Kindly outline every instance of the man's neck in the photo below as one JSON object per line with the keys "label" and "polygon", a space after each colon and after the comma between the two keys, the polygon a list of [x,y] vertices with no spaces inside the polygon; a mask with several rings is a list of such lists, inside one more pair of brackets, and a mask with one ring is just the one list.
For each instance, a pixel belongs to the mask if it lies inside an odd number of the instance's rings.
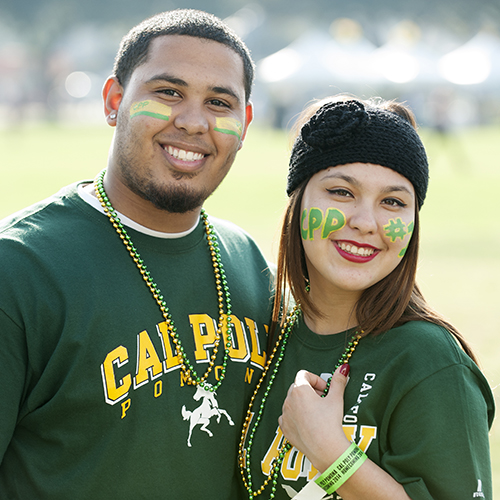
{"label": "man's neck", "polygon": [[[114,209],[140,225],[153,230],[166,233],[179,233],[187,231],[194,227],[199,219],[201,208],[185,213],[173,213],[158,209],[152,203],[144,201],[144,203],[136,204],[132,198],[127,203],[128,193],[113,194],[113,188],[106,187],[106,193],[112,204]],[[86,191],[96,197],[94,186],[92,183],[83,187]]]}

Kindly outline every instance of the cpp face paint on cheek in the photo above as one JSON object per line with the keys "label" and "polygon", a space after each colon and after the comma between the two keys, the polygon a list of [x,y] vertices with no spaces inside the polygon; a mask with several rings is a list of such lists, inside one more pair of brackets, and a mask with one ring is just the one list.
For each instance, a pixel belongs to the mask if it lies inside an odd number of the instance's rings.
{"label": "cpp face paint on cheek", "polygon": [[[327,209],[325,214],[320,208],[312,207],[309,209],[304,209],[301,216],[301,235],[304,240],[314,240],[314,232],[317,230],[321,230],[321,239],[327,239],[331,233],[341,229],[345,226],[346,222],[345,214],[339,209],[331,207]],[[307,219],[307,228],[304,227],[304,223]]]}
{"label": "cpp face paint on cheek", "polygon": [[136,102],[131,105],[130,112],[130,118],[142,115],[148,116],[159,119],[163,120],[168,121],[172,111],[171,107],[156,101],[148,100]]}
{"label": "cpp face paint on cheek", "polygon": [[225,117],[216,117],[216,124],[214,130],[222,133],[236,136],[239,140],[242,135],[243,126],[239,121],[233,118]]}

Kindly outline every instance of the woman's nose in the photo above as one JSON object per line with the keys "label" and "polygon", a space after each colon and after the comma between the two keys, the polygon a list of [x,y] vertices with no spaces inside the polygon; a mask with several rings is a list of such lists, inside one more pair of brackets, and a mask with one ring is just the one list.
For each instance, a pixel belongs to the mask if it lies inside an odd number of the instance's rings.
{"label": "woman's nose", "polygon": [[349,219],[349,224],[351,228],[357,229],[363,234],[367,234],[376,232],[377,228],[377,220],[373,208],[367,206],[364,204],[355,207]]}

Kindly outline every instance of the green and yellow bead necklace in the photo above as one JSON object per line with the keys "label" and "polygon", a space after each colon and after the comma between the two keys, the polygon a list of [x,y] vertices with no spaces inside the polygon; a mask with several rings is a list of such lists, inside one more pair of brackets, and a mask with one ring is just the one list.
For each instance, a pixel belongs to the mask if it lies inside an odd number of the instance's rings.
{"label": "green and yellow bead necklace", "polygon": [[[152,277],[140,255],[110,202],[105,192],[103,182],[105,171],[103,170],[95,177],[94,186],[95,193],[103,209],[122,241],[136,265],[159,307],[169,333],[181,359],[181,371],[185,374],[187,383],[191,385],[201,385],[206,391],[214,392],[219,388],[225,376],[230,347],[232,346],[231,323],[231,302],[229,289],[221,258],[216,235],[212,226],[209,222],[206,212],[202,209],[200,216],[205,226],[206,237],[212,261],[218,298],[219,317],[214,346],[208,367],[205,373],[200,377],[187,357],[182,344],[171,314],[158,285],[154,282]],[[226,340],[220,376],[215,385],[206,382],[214,366],[224,327]],[[224,311],[224,301],[226,305],[226,315]]]}
{"label": "green and yellow bead necklace", "polygon": [[[287,452],[293,447],[285,438],[276,456],[273,460],[271,469],[267,478],[259,488],[254,490],[251,471],[251,450],[255,434],[262,417],[266,401],[284,356],[288,338],[300,314],[300,306],[295,306],[287,317],[264,369],[261,377],[251,398],[243,426],[238,453],[238,461],[244,484],[251,500],[263,492],[268,484],[272,481],[271,491],[269,499],[273,499],[275,495],[279,470]],[[249,428],[252,418],[252,409],[258,392],[268,372],[273,361],[279,351],[273,371],[270,375],[259,409],[255,414],[255,420],[249,432]],[[348,363],[359,342],[361,336],[356,331],[339,360],[332,373],[342,364]],[[328,393],[332,377],[330,376],[325,389],[321,397],[325,397]],[[248,432],[247,448],[244,447]]]}

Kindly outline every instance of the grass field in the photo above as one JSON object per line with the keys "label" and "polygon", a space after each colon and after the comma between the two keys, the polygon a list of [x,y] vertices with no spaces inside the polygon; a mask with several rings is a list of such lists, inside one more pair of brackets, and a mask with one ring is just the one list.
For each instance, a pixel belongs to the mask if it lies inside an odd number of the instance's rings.
{"label": "grass field", "polygon": [[[500,127],[464,131],[444,138],[425,130],[421,132],[431,160],[431,182],[428,196],[421,213],[422,227],[422,245],[418,280],[428,300],[457,326],[474,346],[480,358],[482,367],[495,392],[498,403],[500,391],[500,228]],[[0,148],[2,152],[0,198],[0,218],[44,197],[48,196],[66,184],[84,178],[92,178],[105,164],[112,132],[109,128],[65,127],[44,125],[0,131]],[[269,259],[275,260],[279,220],[286,201],[284,193],[288,158],[288,138],[283,132],[254,127],[229,176],[206,204],[209,214],[235,221],[254,236]],[[492,429],[491,440],[495,484],[500,487],[500,424],[496,423]],[[500,490],[495,498],[500,500]]]}

